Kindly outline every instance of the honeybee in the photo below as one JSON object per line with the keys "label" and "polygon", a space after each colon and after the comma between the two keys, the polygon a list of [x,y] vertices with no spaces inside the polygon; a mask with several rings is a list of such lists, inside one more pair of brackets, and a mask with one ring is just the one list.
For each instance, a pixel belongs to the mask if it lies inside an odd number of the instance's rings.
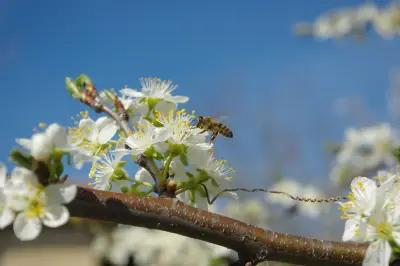
{"label": "honeybee", "polygon": [[214,142],[214,141],[218,135],[219,134],[229,138],[233,138],[233,134],[231,130],[225,125],[222,123],[211,117],[198,116],[198,121],[196,127],[203,129],[202,133],[208,131],[212,134],[211,137],[210,142]]}

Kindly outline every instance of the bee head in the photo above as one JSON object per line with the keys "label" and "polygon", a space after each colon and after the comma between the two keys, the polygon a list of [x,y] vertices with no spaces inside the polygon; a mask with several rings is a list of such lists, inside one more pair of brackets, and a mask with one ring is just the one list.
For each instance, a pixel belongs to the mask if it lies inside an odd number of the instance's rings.
{"label": "bee head", "polygon": [[202,124],[203,122],[204,117],[202,116],[198,116],[197,122],[196,126],[198,126]]}

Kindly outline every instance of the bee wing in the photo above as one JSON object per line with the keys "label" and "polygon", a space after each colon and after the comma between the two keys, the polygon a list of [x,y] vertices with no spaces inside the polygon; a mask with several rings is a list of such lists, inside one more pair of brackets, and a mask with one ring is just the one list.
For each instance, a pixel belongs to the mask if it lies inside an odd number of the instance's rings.
{"label": "bee wing", "polygon": [[215,119],[217,121],[225,124],[226,123],[229,121],[230,116],[226,114],[219,114],[215,116],[213,116]]}

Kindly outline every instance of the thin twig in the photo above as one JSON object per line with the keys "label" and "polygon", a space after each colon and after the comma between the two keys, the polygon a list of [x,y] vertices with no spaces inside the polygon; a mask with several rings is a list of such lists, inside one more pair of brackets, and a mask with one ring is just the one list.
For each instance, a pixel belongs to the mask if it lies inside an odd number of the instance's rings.
{"label": "thin twig", "polygon": [[109,115],[119,126],[123,131],[126,136],[127,137],[131,135],[131,131],[126,121],[126,120],[121,119],[121,118],[118,114],[113,111],[107,106],[103,104],[102,104],[98,107],[100,107],[100,110]]}
{"label": "thin twig", "polygon": [[273,194],[280,194],[290,198],[291,199],[295,201],[305,202],[312,203],[332,203],[337,202],[343,200],[347,200],[347,197],[343,196],[339,196],[328,198],[314,198],[306,197],[294,196],[286,192],[281,191],[271,190],[260,188],[249,189],[245,188],[232,188],[224,189],[220,191],[212,198],[210,198],[210,195],[207,188],[204,184],[200,184],[203,188],[205,192],[207,200],[210,205],[214,203],[216,199],[220,197],[223,194],[227,192],[238,192],[238,191],[254,193],[252,192],[261,192]]}

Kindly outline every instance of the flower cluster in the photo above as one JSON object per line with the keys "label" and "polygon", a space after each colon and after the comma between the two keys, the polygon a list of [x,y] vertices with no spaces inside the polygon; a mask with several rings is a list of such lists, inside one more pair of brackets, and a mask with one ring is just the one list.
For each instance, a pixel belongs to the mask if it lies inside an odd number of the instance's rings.
{"label": "flower cluster", "polygon": [[110,232],[103,232],[96,235],[91,247],[95,256],[100,258],[105,259],[114,265],[129,265],[130,259],[134,259],[136,265],[141,265],[222,265],[228,265],[222,258],[231,254],[229,250],[223,247],[179,235],[161,231],[129,226],[119,226]]}
{"label": "flower cluster", "polygon": [[[40,132],[35,132],[31,138],[20,138],[16,141],[23,149],[12,151],[11,158],[17,165],[8,179],[4,165],[0,167],[0,228],[4,228],[14,222],[14,230],[17,237],[23,240],[31,240],[38,236],[43,224],[50,227],[58,227],[67,222],[69,215],[67,208],[62,205],[73,201],[77,190],[76,186],[66,184],[67,175],[63,173],[66,163],[79,169],[86,163],[92,165],[88,174],[91,186],[101,190],[117,190],[124,193],[142,196],[150,195],[176,197],[195,206],[207,208],[209,199],[230,181],[232,172],[224,160],[216,160],[213,145],[208,137],[209,133],[195,126],[196,115],[177,108],[177,104],[188,101],[188,97],[170,95],[178,87],[170,81],[166,81],[155,78],[141,78],[141,89],[137,90],[126,88],[122,89],[119,95],[112,90],[97,91],[89,77],[81,75],[74,80],[66,78],[66,86],[71,95],[97,112],[105,115],[94,120],[85,112],[81,112],[79,119],[73,127],[66,129],[57,124],[51,124]],[[129,159],[139,165],[136,174],[130,176],[126,168]]]}
{"label": "flower cluster", "polygon": [[371,25],[379,35],[384,38],[390,38],[400,34],[400,6],[397,4],[393,4],[385,8],[379,8],[372,3],[367,3],[360,6],[352,8],[347,8],[327,13],[322,15],[313,23],[298,23],[295,28],[296,33],[300,35],[310,35],[320,39],[337,38],[342,38],[348,36],[362,37]]}
{"label": "flower cluster", "polygon": [[374,179],[363,177],[354,178],[351,184],[351,191],[348,197],[348,201],[340,204],[340,209],[343,217],[346,221],[343,237],[343,241],[349,241],[368,242],[370,243],[365,256],[363,266],[376,265],[389,265],[390,259],[399,255],[400,247],[400,197],[398,192],[400,187],[400,175],[389,173],[382,173]]}
{"label": "flower cluster", "polygon": [[350,179],[355,176],[371,174],[383,168],[389,168],[395,166],[396,160],[392,150],[399,145],[400,140],[394,129],[387,124],[382,124],[380,125],[357,129],[351,128],[346,131],[345,136],[345,140],[338,152],[330,175],[333,182],[338,185],[348,185]]}
{"label": "flower cluster", "polygon": [[10,179],[6,175],[6,169],[4,165],[0,165],[0,229],[4,228],[13,222],[13,227],[16,237],[22,240],[32,240],[38,236],[42,228],[42,223],[47,226],[52,228],[61,226],[67,222],[69,218],[69,213],[66,207],[62,205],[72,201],[76,195],[77,189],[75,185],[57,184],[52,184],[45,186],[40,183],[34,172],[22,167],[17,167],[12,171]]}
{"label": "flower cluster", "polygon": [[32,240],[38,236],[42,227],[42,223],[49,227],[58,227],[66,223],[69,218],[69,213],[66,207],[62,205],[72,201],[77,193],[77,189],[75,185],[68,185],[65,182],[67,176],[63,174],[64,170],[63,158],[68,157],[75,167],[79,168],[87,159],[83,150],[72,144],[71,139],[68,135],[66,129],[56,124],[51,124],[42,132],[37,132],[29,139],[23,138],[17,139],[17,143],[23,147],[24,151],[14,150],[11,154],[11,158],[18,166],[14,169],[8,178],[5,165],[0,165],[0,228],[2,229],[13,223],[14,232],[19,239],[24,240]]}
{"label": "flower cluster", "polygon": [[[92,251],[96,257],[107,261],[114,265],[129,265],[129,261],[132,260],[138,265],[196,265],[201,266],[206,265],[225,266],[237,260],[237,254],[232,250],[216,245],[183,236],[162,231],[148,229],[130,226],[118,226],[110,230],[107,228],[96,225],[98,230],[93,230],[94,236],[91,246]],[[240,203],[231,200],[225,208],[221,209],[213,206],[213,211],[219,212],[239,220],[259,226],[266,227],[266,223],[268,216],[264,204],[260,201],[252,199]]]}
{"label": "flower cluster", "polygon": [[[183,109],[178,109],[177,104],[188,101],[188,97],[170,95],[178,87],[170,81],[166,81],[155,78],[141,78],[141,89],[137,90],[123,87],[119,95],[112,90],[106,90],[99,93],[92,88],[88,94],[86,87],[94,88],[89,78],[85,76],[75,80],[67,79],[67,87],[74,95],[95,109],[113,108],[120,118],[122,123],[128,123],[129,132],[118,131],[118,125],[111,118],[101,117],[95,121],[87,117],[83,117],[76,127],[69,129],[73,144],[83,150],[92,157],[92,166],[89,176],[94,179],[92,183],[96,189],[108,190],[116,188],[125,193],[140,195],[146,195],[153,194],[175,196],[182,200],[195,206],[207,208],[207,197],[218,191],[230,181],[232,172],[223,160],[217,160],[214,155],[213,144],[209,141],[207,132],[195,126],[196,115]],[[134,177],[130,177],[124,167],[128,161],[122,160],[128,155],[141,166]],[[81,80],[85,80],[85,86],[81,85]]]}

